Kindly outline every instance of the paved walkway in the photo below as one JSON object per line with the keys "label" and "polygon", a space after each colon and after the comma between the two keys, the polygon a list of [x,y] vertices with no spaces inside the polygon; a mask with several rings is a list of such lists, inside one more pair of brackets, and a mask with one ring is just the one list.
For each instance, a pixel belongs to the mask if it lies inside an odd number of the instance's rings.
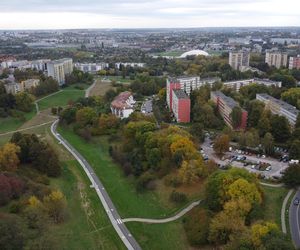
{"label": "paved walkway", "polygon": [[162,219],[156,219],[138,218],[127,218],[121,220],[124,222],[135,222],[150,223],[154,223],[159,224],[166,223],[174,221],[178,219],[194,208],[196,206],[200,204],[201,200],[197,201],[192,203],[187,207],[178,213],[174,216],[168,218]]}
{"label": "paved walkway", "polygon": [[85,90],[85,98],[88,98],[90,94],[90,92],[95,86],[97,82],[97,79],[93,81],[95,82]]}
{"label": "paved walkway", "polygon": [[269,187],[279,188],[284,186],[285,185],[281,183],[279,184],[271,184],[263,182],[260,182],[261,185]]}
{"label": "paved walkway", "polygon": [[293,192],[293,189],[291,189],[287,194],[283,202],[281,210],[281,225],[282,231],[285,235],[287,233],[286,220],[285,211],[286,213],[286,206],[289,199]]}

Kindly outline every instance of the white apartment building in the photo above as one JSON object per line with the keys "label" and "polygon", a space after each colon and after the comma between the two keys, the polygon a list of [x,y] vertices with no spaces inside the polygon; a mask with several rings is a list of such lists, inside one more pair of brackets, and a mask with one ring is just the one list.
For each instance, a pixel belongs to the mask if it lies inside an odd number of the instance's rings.
{"label": "white apartment building", "polygon": [[130,114],[134,112],[134,107],[135,101],[131,92],[127,91],[123,92],[122,92],[116,97],[115,97],[110,106],[112,114],[113,114],[122,119],[124,118],[128,118],[130,115]]}
{"label": "white apartment building", "polygon": [[277,68],[286,67],[288,62],[288,54],[283,52],[277,51],[267,50],[266,53],[265,61],[269,66],[273,66]]}
{"label": "white apartment building", "polygon": [[249,66],[250,58],[250,53],[247,51],[231,51],[229,54],[229,64],[232,68],[236,70],[240,70],[242,66],[246,66],[247,67]]}
{"label": "white apartment building", "polygon": [[109,67],[109,64],[107,63],[75,63],[75,67],[80,70],[84,72],[95,73],[96,73],[101,70],[105,69]]}
{"label": "white apartment building", "polygon": [[47,63],[47,67],[48,75],[49,76],[56,80],[57,80],[60,86],[64,84],[65,84],[65,76],[71,74],[73,71],[73,60],[70,58],[66,58],[62,59],[53,61]]}
{"label": "white apartment building", "polygon": [[255,78],[251,79],[248,79],[232,81],[225,82],[222,84],[226,87],[231,88],[238,92],[240,92],[239,91],[241,87],[256,83],[257,84],[268,86],[268,87],[273,86],[281,88],[282,86],[282,82],[269,80],[270,79],[264,79]]}
{"label": "white apartment building", "polygon": [[121,67],[121,65],[125,67],[141,68],[145,67],[146,64],[144,63],[131,63],[127,62],[123,63],[124,62],[117,62],[119,63],[115,63],[115,68],[120,69]]}
{"label": "white apartment building", "polygon": [[298,116],[300,112],[297,108],[283,101],[263,93],[264,94],[258,94],[256,95],[256,99],[261,101],[265,103],[266,108],[270,110],[273,114],[275,114],[286,117],[292,127],[294,127]]}

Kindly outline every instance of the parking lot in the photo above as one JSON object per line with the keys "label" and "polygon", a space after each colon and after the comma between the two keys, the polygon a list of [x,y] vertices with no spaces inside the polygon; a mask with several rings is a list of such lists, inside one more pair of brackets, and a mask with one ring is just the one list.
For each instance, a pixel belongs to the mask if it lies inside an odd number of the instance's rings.
{"label": "parking lot", "polygon": [[[288,167],[288,162],[281,162],[277,159],[269,157],[259,157],[256,155],[248,155],[244,152],[238,151],[240,150],[230,152],[226,152],[221,160],[215,153],[212,146],[212,142],[207,136],[205,141],[202,145],[202,154],[206,156],[206,158],[213,160],[218,164],[219,164],[221,168],[230,165],[241,168],[245,168],[250,172],[256,173],[261,175],[268,179],[271,178],[279,178],[282,176],[282,172]],[[261,167],[259,170],[259,165]]]}

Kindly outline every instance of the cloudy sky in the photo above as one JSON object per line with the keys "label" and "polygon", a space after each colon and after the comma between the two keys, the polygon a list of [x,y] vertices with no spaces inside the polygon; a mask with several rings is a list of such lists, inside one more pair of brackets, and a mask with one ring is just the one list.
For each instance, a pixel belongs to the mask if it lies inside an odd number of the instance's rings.
{"label": "cloudy sky", "polygon": [[18,29],[73,28],[136,28],[201,27],[238,26],[300,26],[300,0],[185,0],[78,0],[0,0],[0,29]]}

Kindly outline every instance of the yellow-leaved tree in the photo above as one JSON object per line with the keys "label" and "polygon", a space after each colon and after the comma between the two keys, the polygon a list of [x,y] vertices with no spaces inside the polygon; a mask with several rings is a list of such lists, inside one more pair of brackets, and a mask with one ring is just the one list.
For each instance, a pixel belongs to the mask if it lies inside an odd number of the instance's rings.
{"label": "yellow-leaved tree", "polygon": [[17,154],[20,152],[20,147],[12,143],[6,143],[0,150],[0,170],[5,171],[15,171],[17,168],[20,162],[20,161]]}

